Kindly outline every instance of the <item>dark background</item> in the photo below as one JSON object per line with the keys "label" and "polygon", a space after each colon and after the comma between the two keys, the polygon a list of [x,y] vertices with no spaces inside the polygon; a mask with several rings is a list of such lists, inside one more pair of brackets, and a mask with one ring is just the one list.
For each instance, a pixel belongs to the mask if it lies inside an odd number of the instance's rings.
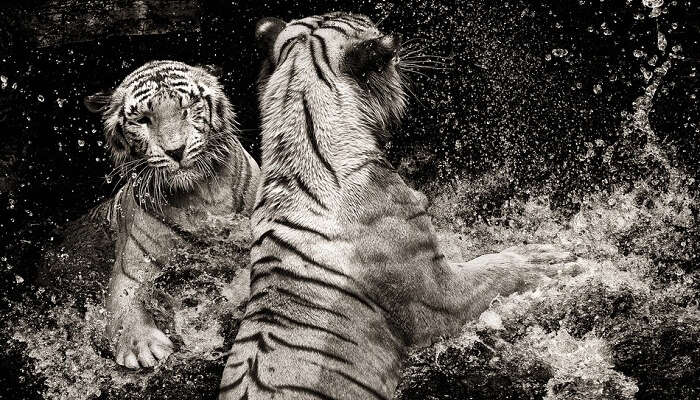
{"label": "dark background", "polygon": [[[171,24],[164,1],[145,1],[146,19],[163,28],[149,34],[125,34],[119,25],[107,26],[97,34],[85,30],[85,37],[60,38],[71,27],[51,24],[36,16],[62,2],[31,0],[0,10],[0,233],[1,274],[4,287],[12,288],[18,277],[31,283],[44,247],[57,239],[56,228],[84,213],[116,189],[103,178],[110,170],[99,118],[85,110],[81,103],[84,95],[115,87],[129,72],[152,59],[172,59],[194,64],[216,64],[223,72],[221,79],[240,119],[243,144],[257,157],[256,77],[260,62],[253,40],[254,23],[259,17],[276,16],[287,20],[335,10],[361,12],[381,23],[382,30],[401,33],[405,38],[425,37],[426,54],[452,57],[451,70],[426,70],[424,75],[412,75],[414,96],[402,129],[396,132],[389,149],[390,157],[412,184],[426,190],[490,173],[498,175],[496,196],[472,201],[483,203],[483,214],[471,216],[475,220],[497,210],[509,198],[548,192],[563,214],[575,213],[584,194],[605,191],[655,173],[657,160],[639,155],[648,135],[643,132],[621,129],[646,85],[640,66],[652,71],[649,61],[655,56],[666,61],[673,45],[681,46],[674,64],[653,100],[652,125],[671,163],[698,178],[698,154],[700,33],[698,5],[691,0],[667,2],[662,15],[652,19],[642,1],[606,0],[476,2],[264,1],[191,1],[192,15]],[[658,31],[664,32],[668,44],[665,53],[657,49]],[[128,8],[132,1],[92,1],[92,5],[110,4]],[[42,31],[58,31],[58,39],[47,40]],[[566,57],[552,56],[552,49],[567,49]],[[666,178],[662,174],[653,182],[662,187]],[[74,18],[81,19],[81,7],[74,8]],[[592,89],[600,84],[600,94]]]}

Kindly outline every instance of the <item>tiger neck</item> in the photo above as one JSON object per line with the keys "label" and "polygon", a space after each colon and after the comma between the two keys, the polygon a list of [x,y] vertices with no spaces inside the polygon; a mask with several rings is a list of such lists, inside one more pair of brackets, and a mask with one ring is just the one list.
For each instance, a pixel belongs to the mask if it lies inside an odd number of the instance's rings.
{"label": "tiger neck", "polygon": [[365,186],[369,176],[361,170],[373,163],[391,168],[375,135],[366,125],[357,111],[337,92],[322,95],[299,92],[285,95],[277,104],[268,105],[265,110],[274,110],[264,117],[262,137],[262,150],[263,198],[268,183],[283,183],[276,188],[287,185],[293,191],[307,192],[306,199],[300,202],[298,198],[280,208],[305,208],[320,209],[327,211],[336,211],[347,206],[347,194]]}

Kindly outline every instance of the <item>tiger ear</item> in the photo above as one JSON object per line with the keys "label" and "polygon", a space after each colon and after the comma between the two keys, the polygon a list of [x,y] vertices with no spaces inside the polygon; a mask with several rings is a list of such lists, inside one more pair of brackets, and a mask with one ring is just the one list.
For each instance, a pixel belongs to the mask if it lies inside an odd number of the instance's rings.
{"label": "tiger ear", "polygon": [[286,27],[286,23],[278,18],[270,17],[259,19],[256,25],[255,37],[258,47],[264,51],[268,57],[273,57],[272,51],[277,37],[281,31]]}
{"label": "tiger ear", "polygon": [[89,95],[84,98],[84,105],[90,112],[103,114],[106,111],[110,104],[112,99],[112,92],[101,92],[93,95]]}
{"label": "tiger ear", "polygon": [[397,53],[400,47],[401,39],[398,35],[386,35],[371,39],[365,40],[357,44],[348,50],[345,60],[346,65],[350,72],[357,76],[364,76],[367,72],[374,71],[381,71]]}

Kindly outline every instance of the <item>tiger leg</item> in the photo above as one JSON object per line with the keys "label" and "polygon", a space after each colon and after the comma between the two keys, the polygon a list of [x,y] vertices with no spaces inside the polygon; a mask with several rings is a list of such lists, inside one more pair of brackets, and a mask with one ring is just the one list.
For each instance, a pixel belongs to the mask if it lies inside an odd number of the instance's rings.
{"label": "tiger leg", "polygon": [[404,328],[403,332],[411,345],[425,346],[442,336],[456,334],[466,322],[477,317],[488,308],[492,301],[499,296],[507,296],[533,287],[544,279],[562,274],[575,275],[578,271],[571,254],[547,245],[528,245],[506,249],[499,253],[482,255],[468,262],[460,263],[437,262],[430,265],[425,271],[424,279],[415,279],[402,285],[411,288],[410,297],[400,300],[408,306],[397,311],[396,318]]}
{"label": "tiger leg", "polygon": [[142,367],[154,367],[159,360],[165,360],[173,351],[173,344],[170,340],[156,325],[152,317],[144,308],[137,294],[142,283],[153,278],[159,270],[152,262],[146,262],[147,255],[143,254],[143,250],[132,234],[118,251],[117,258],[113,269],[108,291],[107,308],[109,319],[107,334],[113,345],[115,360],[118,364],[131,369],[138,369]]}
{"label": "tiger leg", "polygon": [[492,300],[498,296],[506,296],[519,291],[530,289],[546,277],[550,278],[561,274],[568,275],[574,275],[579,272],[575,263],[568,263],[576,258],[570,253],[552,245],[530,244],[521,246],[514,246],[497,253],[483,255],[467,262],[461,263],[452,263],[451,266],[471,289],[469,295],[473,299],[469,304],[468,318],[475,318],[488,308]]}

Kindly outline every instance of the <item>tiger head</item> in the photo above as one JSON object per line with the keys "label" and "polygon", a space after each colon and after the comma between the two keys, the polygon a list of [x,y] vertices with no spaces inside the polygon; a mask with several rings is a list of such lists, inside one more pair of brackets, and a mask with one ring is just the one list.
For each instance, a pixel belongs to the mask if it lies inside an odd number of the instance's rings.
{"label": "tiger head", "polygon": [[151,195],[173,192],[186,192],[208,179],[215,177],[227,161],[230,153],[237,142],[235,114],[216,77],[202,68],[174,61],[152,61],[130,73],[112,93],[101,93],[85,97],[85,105],[90,111],[102,114],[106,141],[116,168],[121,174],[133,177]]}
{"label": "tiger head", "polygon": [[280,108],[279,101],[286,102],[298,95],[303,95],[311,103],[316,103],[319,113],[324,114],[320,109],[344,109],[343,113],[360,116],[357,124],[374,132],[376,138],[381,141],[388,139],[390,128],[399,122],[406,109],[406,89],[400,63],[401,38],[397,35],[382,33],[370,19],[364,15],[340,12],[294,20],[288,23],[275,18],[263,18],[256,25],[256,39],[266,57],[260,79],[260,101],[263,119],[279,117],[267,115],[269,111],[276,112]]}

